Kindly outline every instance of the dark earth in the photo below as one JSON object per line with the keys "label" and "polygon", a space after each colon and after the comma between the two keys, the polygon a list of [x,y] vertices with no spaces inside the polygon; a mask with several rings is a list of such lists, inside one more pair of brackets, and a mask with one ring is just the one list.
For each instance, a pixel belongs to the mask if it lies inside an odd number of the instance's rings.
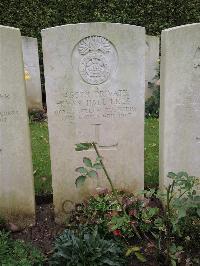
{"label": "dark earth", "polygon": [[38,248],[46,255],[48,256],[52,252],[53,242],[56,236],[57,235],[61,233],[66,228],[63,226],[59,225],[55,223],[54,217],[54,213],[52,201],[52,197],[51,196],[47,196],[42,199],[43,198],[39,197],[36,199],[36,203],[40,203],[36,205],[36,223],[34,226],[27,228],[22,231],[18,232],[13,232],[12,235],[13,239],[19,239],[31,243]]}

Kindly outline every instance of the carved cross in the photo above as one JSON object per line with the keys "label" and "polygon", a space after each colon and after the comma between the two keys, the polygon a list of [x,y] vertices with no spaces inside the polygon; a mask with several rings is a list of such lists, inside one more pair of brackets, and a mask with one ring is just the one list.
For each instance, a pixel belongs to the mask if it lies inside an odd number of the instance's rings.
{"label": "carved cross", "polygon": [[95,133],[94,131],[95,135],[94,133],[95,138],[94,141],[99,145],[97,146],[101,149],[99,150],[108,150],[112,149],[115,150],[117,148],[118,144],[117,142],[114,142],[108,145],[104,144],[103,143],[103,142],[100,137],[100,128],[101,124],[92,124],[94,127]]}

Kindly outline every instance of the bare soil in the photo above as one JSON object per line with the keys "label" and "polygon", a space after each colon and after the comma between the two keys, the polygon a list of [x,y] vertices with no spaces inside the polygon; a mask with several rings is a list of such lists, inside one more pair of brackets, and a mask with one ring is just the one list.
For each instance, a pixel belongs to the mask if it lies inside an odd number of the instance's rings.
{"label": "bare soil", "polygon": [[59,225],[55,223],[54,216],[53,204],[51,203],[47,203],[49,204],[43,204],[37,205],[36,210],[36,223],[34,226],[27,228],[22,231],[18,232],[13,232],[12,235],[13,239],[18,239],[31,243],[38,248],[46,255],[48,256],[52,251],[53,245],[52,245],[56,235],[60,234],[65,229],[64,226]]}

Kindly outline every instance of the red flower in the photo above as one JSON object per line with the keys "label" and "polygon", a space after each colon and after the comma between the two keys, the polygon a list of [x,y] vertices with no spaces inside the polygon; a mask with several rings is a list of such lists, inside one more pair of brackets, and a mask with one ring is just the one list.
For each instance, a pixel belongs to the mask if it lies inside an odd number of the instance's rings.
{"label": "red flower", "polygon": [[113,231],[113,234],[116,236],[122,236],[121,231],[118,229],[117,229]]}

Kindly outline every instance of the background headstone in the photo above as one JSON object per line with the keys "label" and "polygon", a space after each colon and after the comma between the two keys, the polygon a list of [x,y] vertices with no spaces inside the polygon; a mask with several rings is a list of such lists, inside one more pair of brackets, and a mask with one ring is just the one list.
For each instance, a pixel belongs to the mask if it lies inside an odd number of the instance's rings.
{"label": "background headstone", "polygon": [[38,110],[43,110],[42,99],[41,85],[40,74],[39,61],[38,50],[38,46],[37,39],[35,38],[30,37],[22,36],[22,47],[24,63],[24,67],[25,71],[27,71],[30,78],[26,80],[27,98],[28,105],[28,109],[31,111]]}
{"label": "background headstone", "polygon": [[150,87],[148,83],[157,83],[155,82],[159,79],[156,79],[156,75],[158,74],[159,66],[159,45],[160,41],[159,37],[155,36],[146,35],[146,53],[145,72],[145,98],[146,100],[150,97],[152,96],[152,90]]}
{"label": "background headstone", "polygon": [[34,191],[33,180],[32,163],[30,139],[30,134],[28,124],[28,119],[26,99],[24,75],[24,70],[22,52],[22,48],[20,31],[17,29],[8,27],[0,26],[0,216],[19,226],[26,226],[34,223],[35,213]]}
{"label": "background headstone", "polygon": [[200,23],[171,28],[163,31],[161,37],[161,93],[160,116],[160,185],[161,187],[168,184],[169,180],[166,176],[171,170],[172,172],[187,171],[189,175],[200,176],[200,91]]}
{"label": "background headstone", "polygon": [[126,189],[133,192],[142,189],[144,184],[144,121],[145,55],[145,28],[129,25],[105,23],[91,23],[85,24],[68,25],[42,30],[45,75],[51,154],[54,201],[57,221],[61,222],[67,217],[62,208],[65,201],[66,209],[71,207],[70,201],[75,202],[80,200],[98,187],[110,187],[103,174],[97,180],[89,181],[78,190],[75,185],[77,174],[74,169],[81,165],[83,156],[95,158],[93,151],[78,152],[74,150],[76,143],[94,141],[98,143],[100,152],[103,156],[106,165],[116,187],[120,189]]}

